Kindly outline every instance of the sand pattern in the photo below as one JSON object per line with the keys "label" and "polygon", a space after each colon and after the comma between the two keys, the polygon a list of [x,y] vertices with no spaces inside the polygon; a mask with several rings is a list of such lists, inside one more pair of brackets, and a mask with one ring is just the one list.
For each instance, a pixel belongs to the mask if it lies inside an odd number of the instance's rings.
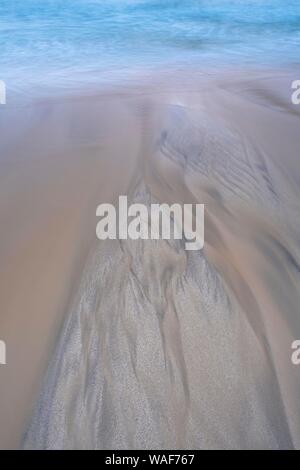
{"label": "sand pattern", "polygon": [[[25,448],[52,449],[181,449],[244,448],[287,449],[300,447],[300,372],[291,362],[291,342],[300,336],[299,294],[300,268],[299,233],[299,176],[296,172],[299,145],[295,131],[299,126],[299,116],[280,103],[276,82],[259,78],[236,81],[233,94],[230,81],[211,80],[196,93],[182,93],[176,103],[172,95],[160,97],[153,92],[129,100],[128,109],[144,125],[139,131],[143,137],[127,192],[131,202],[205,203],[205,245],[203,251],[187,252],[181,240],[118,240],[98,242],[90,249],[77,291],[73,297],[54,353],[51,358],[23,444]],[[257,95],[254,90],[265,86],[269,93]],[[265,120],[270,124],[263,133]]]}

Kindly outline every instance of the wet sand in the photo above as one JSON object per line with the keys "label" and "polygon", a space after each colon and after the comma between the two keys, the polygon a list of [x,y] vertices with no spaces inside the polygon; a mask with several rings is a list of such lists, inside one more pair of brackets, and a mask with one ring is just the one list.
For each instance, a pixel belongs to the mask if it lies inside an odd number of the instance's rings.
{"label": "wet sand", "polygon": [[[0,256],[0,338],[7,343],[7,365],[0,368],[0,423],[0,447],[5,448],[186,448],[300,448],[300,369],[291,362],[291,342],[300,338],[299,295],[299,245],[300,111],[290,101],[290,85],[296,73],[267,71],[252,72],[199,73],[173,78],[167,74],[137,87],[31,102],[0,109],[0,130],[5,137],[0,144],[0,209],[1,231]],[[186,252],[183,241],[147,240],[100,241],[96,239],[96,208],[100,202],[115,202],[121,193],[134,202],[205,203],[205,245],[202,251]]]}

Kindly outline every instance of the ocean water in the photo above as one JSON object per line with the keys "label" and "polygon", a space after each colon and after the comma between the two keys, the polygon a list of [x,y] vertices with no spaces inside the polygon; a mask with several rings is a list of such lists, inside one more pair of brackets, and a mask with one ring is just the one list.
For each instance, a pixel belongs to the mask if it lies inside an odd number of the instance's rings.
{"label": "ocean water", "polygon": [[300,0],[108,0],[0,0],[0,79],[5,80],[8,87],[22,87],[27,84],[69,86],[92,80],[99,82],[109,82],[115,79],[124,79],[141,72],[171,66],[182,68],[210,65],[235,64],[275,65],[299,62],[300,32]]}

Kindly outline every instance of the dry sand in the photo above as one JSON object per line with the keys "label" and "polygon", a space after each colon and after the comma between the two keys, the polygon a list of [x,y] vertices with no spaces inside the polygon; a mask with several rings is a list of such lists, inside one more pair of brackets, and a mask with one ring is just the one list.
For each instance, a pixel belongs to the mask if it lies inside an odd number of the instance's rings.
{"label": "dry sand", "polygon": [[[268,71],[218,74],[212,72],[188,75],[166,76],[138,87],[60,99],[48,99],[0,109],[0,127],[3,138],[0,143],[0,210],[1,232],[0,255],[0,336],[7,344],[7,366],[0,366],[0,447],[51,448],[300,448],[300,368],[291,363],[291,342],[300,338],[299,292],[300,174],[299,109],[290,102],[290,85],[296,73]],[[120,194],[127,194],[132,202],[196,202],[205,204],[205,246],[203,251],[186,252],[182,241],[97,241],[95,233],[97,204],[116,201]]]}

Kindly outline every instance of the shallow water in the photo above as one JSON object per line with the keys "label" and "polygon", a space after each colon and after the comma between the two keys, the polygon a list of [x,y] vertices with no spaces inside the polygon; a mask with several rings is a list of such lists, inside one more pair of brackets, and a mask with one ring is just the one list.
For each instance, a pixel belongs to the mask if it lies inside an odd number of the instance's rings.
{"label": "shallow water", "polygon": [[162,2],[152,0],[2,0],[0,6],[0,78],[6,80],[9,88],[23,88],[29,85],[43,85],[72,87],[72,85],[88,81],[107,82],[128,78],[168,63],[180,68],[190,66],[197,67],[206,64],[217,66],[224,63],[251,64],[277,64],[299,62],[300,26],[300,3],[296,0],[230,0],[166,0]]}

